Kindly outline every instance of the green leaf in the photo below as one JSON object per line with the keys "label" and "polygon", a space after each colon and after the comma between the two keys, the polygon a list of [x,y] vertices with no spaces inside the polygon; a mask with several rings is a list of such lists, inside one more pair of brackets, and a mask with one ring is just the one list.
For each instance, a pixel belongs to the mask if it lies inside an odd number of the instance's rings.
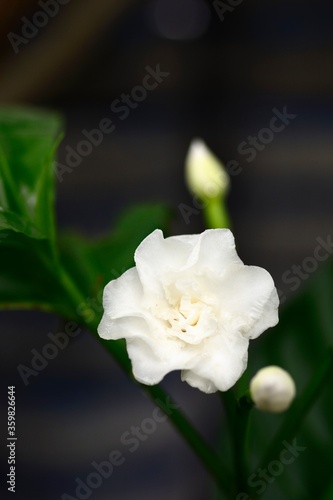
{"label": "green leaf", "polygon": [[0,309],[38,309],[46,311],[56,311],[66,316],[71,312],[64,298],[64,291],[57,275],[57,267],[53,267],[46,256],[49,254],[49,244],[47,239],[37,239],[29,238],[23,234],[9,231],[6,238],[0,239],[0,266],[1,270],[0,289]]}
{"label": "green leaf", "polygon": [[58,267],[56,256],[55,239],[53,163],[56,148],[58,144],[61,119],[53,113],[9,107],[0,109],[0,277],[0,308],[37,307],[45,310],[62,309],[61,286],[56,278]]}
{"label": "green leaf", "polygon": [[[54,191],[53,164],[55,151],[59,142],[59,136],[61,125],[61,121],[57,114],[27,109],[13,108],[0,108],[0,206],[5,224],[10,226],[10,214],[15,214],[25,224],[29,227],[33,226],[46,238],[54,240],[55,229],[54,216]],[[22,226],[22,232],[27,233]]]}

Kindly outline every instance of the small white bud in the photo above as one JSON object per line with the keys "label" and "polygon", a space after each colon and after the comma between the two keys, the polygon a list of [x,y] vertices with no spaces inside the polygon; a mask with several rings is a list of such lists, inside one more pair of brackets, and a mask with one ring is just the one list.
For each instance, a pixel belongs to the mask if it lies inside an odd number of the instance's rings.
{"label": "small white bud", "polygon": [[256,407],[261,410],[274,413],[278,413],[288,409],[296,394],[296,389],[294,381],[288,372],[277,366],[269,366],[259,370],[255,376],[250,380],[250,395]]}
{"label": "small white bud", "polygon": [[187,185],[190,190],[202,200],[207,200],[222,196],[227,192],[229,185],[229,177],[222,163],[212,153],[201,139],[194,139],[191,144],[186,157],[185,164],[185,176]]}

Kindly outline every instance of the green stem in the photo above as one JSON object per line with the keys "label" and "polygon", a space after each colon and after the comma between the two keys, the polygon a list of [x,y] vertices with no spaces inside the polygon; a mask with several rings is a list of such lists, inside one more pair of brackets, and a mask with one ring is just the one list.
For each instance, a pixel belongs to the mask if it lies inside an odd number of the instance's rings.
{"label": "green stem", "polygon": [[276,459],[281,451],[283,441],[289,441],[295,436],[307,414],[318,398],[333,370],[333,347],[329,345],[328,354],[320,365],[317,371],[299,399],[295,402],[293,411],[287,413],[284,421],[271,443],[258,468],[265,468],[272,460]]}
{"label": "green stem", "polygon": [[[62,285],[66,292],[69,299],[71,305],[75,312],[75,315],[79,315],[77,311],[80,304],[84,303],[84,296],[71,277],[63,267],[59,265],[60,280]],[[82,322],[82,317],[81,320]]]}
{"label": "green stem", "polygon": [[229,217],[226,208],[225,201],[224,197],[216,197],[218,198],[213,198],[208,201],[207,205],[204,209],[204,213],[206,224],[208,228],[230,228],[231,226]]}
{"label": "green stem", "polygon": [[[160,386],[150,386],[138,384],[141,388],[145,390],[153,400],[168,416],[173,425],[181,434],[216,481],[222,491],[229,495],[230,489],[229,474],[220,458],[207,444],[185,416],[178,408],[179,408],[163,390]],[[95,313],[91,316],[93,319],[88,321],[78,314],[78,305],[84,303],[84,297],[73,282],[68,274],[63,270],[61,278],[63,286],[66,291],[68,298],[74,309],[74,319],[91,331],[95,337],[112,355],[128,375],[137,383],[133,378],[131,364],[128,358],[124,341],[114,341],[104,340],[99,337],[97,330],[100,318],[96,318]]]}
{"label": "green stem", "polygon": [[237,401],[231,390],[220,394],[225,408],[232,441],[234,457],[234,468],[236,476],[235,494],[243,493],[246,494],[248,489],[247,481],[248,477],[247,465],[248,463],[248,432],[250,415],[253,404],[246,395],[244,396]]}

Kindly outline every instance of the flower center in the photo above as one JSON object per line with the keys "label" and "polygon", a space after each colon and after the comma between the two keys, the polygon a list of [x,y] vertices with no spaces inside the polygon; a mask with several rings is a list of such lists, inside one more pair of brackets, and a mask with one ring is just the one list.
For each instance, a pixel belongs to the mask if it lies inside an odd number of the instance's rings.
{"label": "flower center", "polygon": [[182,331],[186,331],[186,326],[194,326],[198,323],[203,305],[203,304],[197,301],[192,301],[189,296],[183,296],[181,299],[178,310],[179,314],[175,320],[179,322],[180,325],[182,325]]}
{"label": "flower center", "polygon": [[191,344],[198,344],[205,338],[213,333],[214,327],[216,324],[216,319],[212,308],[199,300],[188,295],[183,295],[177,305],[170,308],[167,321],[170,325],[168,334]]}

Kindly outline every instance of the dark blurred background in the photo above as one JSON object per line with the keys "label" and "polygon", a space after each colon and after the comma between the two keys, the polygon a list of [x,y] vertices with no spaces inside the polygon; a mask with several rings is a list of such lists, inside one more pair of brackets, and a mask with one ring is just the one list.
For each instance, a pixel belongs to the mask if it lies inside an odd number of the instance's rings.
{"label": "dark blurred background", "polygon": [[[239,253],[245,263],[263,266],[271,272],[284,299],[294,294],[282,277],[285,272],[313,254],[317,236],[325,240],[332,230],[333,199],[332,194],[333,168],[332,116],[333,94],[333,6],[332,2],[265,0],[230,2],[210,2],[202,0],[38,0],[2,0],[0,7],[0,103],[42,106],[60,111],[66,119],[66,134],[59,150],[58,163],[64,165],[69,151],[77,150],[80,141],[105,118],[111,119],[115,129],[78,162],[77,166],[57,179],[57,213],[59,224],[92,235],[108,230],[121,210],[137,202],[163,200],[176,210],[173,225],[174,234],[198,232],[204,228],[201,214],[192,215],[188,224],[177,207],[194,203],[183,181],[184,160],[191,138],[201,136],[226,165],[238,162],[240,174],[231,176],[232,187],[228,201]],[[121,449],[126,461],[90,495],[95,500],[170,500],[207,500],[214,492],[208,476],[168,422],[161,423],[133,454],[120,443],[121,434],[151,416],[154,405],[120,370],[90,334],[83,332],[25,387],[16,369],[19,364],[29,365],[33,347],[39,352],[48,340],[47,334],[62,329],[58,318],[35,312],[1,312],[2,343],[0,369],[4,385],[17,385],[17,500],[56,500],[65,492],[75,498],[76,477],[84,480],[93,470],[91,463],[105,461],[112,450]],[[223,413],[217,396],[207,396],[179,382],[179,374],[170,374],[164,384],[210,442],[215,443]],[[284,112],[296,116],[270,139],[261,129],[268,127],[275,111]],[[156,87],[145,93],[137,89],[149,71],[159,66],[164,75]],[[258,135],[263,138],[252,161],[241,144]],[[124,118],[116,101],[124,94],[133,95]],[[6,416],[5,389],[1,396],[1,416]],[[2,498],[11,498],[5,488]]]}

